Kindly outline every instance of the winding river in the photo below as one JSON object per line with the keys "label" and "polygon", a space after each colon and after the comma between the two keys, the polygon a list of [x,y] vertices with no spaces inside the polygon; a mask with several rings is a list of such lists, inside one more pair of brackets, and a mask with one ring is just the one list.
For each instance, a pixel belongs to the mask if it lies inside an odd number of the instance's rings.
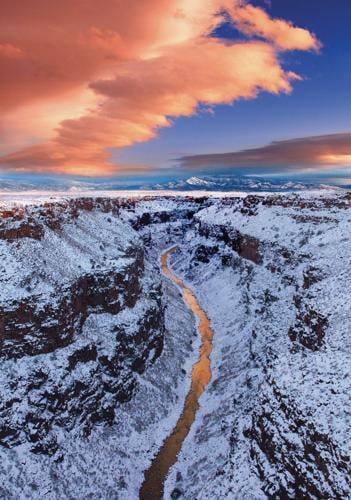
{"label": "winding river", "polygon": [[163,498],[164,490],[164,483],[171,467],[176,463],[178,454],[181,450],[182,444],[188,434],[196,416],[197,411],[199,407],[199,399],[211,379],[211,369],[209,356],[212,350],[212,344],[213,332],[211,328],[210,322],[206,314],[200,306],[194,294],[189,288],[185,286],[184,282],[172,272],[168,266],[168,258],[178,247],[174,247],[164,252],[161,256],[161,266],[163,273],[181,289],[184,300],[198,320],[198,329],[201,339],[201,344],[198,361],[192,366],[191,383],[191,387],[186,397],[183,410],[172,432],[164,442],[158,453],[153,460],[151,466],[145,473],[144,481],[140,491],[140,500],[157,500]]}

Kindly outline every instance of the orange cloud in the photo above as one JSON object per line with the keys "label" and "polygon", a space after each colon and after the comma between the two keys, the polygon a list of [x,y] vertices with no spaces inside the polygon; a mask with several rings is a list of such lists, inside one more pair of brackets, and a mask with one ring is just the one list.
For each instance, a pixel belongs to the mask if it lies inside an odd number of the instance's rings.
{"label": "orange cloud", "polygon": [[[0,20],[0,72],[0,112],[33,101],[39,101],[65,93],[88,83],[94,78],[114,74],[114,69],[119,61],[141,58],[158,53],[166,45],[174,45],[202,35],[213,28],[220,21],[212,15],[216,9],[216,0],[129,0],[125,2],[113,0],[87,0],[83,2],[76,0],[63,0],[52,2],[44,0],[0,0],[1,13]],[[24,54],[21,58],[15,61],[9,54],[18,53]]]}
{"label": "orange cloud", "polygon": [[0,42],[0,58],[9,58],[9,59],[22,57],[23,55],[22,50],[19,48],[9,43],[5,43],[1,44]]}
{"label": "orange cloud", "polygon": [[[2,153],[0,165],[6,169],[94,175],[106,175],[126,169],[110,162],[110,149],[123,147],[153,138],[160,127],[172,126],[172,118],[193,115],[201,103],[210,107],[222,103],[231,103],[240,98],[252,99],[262,90],[273,93],[291,92],[291,82],[299,76],[283,69],[279,61],[279,49],[314,48],[315,36],[284,21],[270,19],[267,14],[237,0],[160,0],[118,2],[111,0],[86,0],[83,4],[74,0],[63,0],[53,3],[46,0],[1,0],[0,32],[5,39],[0,41],[0,91],[1,130],[5,131],[0,146]],[[240,29],[251,36],[256,35],[269,41],[248,41],[230,45],[206,36],[223,20],[219,12],[226,8]],[[251,16],[250,33],[241,19],[244,11]],[[279,34],[285,30],[290,45],[283,47]],[[20,57],[14,56],[9,47],[19,50]],[[7,54],[1,52],[1,47],[7,47]],[[302,43],[302,33],[307,39]]]}
{"label": "orange cloud", "polygon": [[95,81],[90,86],[105,102],[90,113],[77,119],[63,121],[58,128],[56,138],[45,146],[35,146],[21,152],[8,155],[3,161],[17,169],[38,165],[61,172],[82,173],[81,165],[92,165],[96,167],[87,169],[87,174],[96,175],[96,169],[100,168],[103,173],[110,174],[114,167],[108,164],[106,149],[112,145],[119,148],[153,138],[158,128],[172,125],[169,117],[189,116],[195,113],[199,103],[203,102],[211,106],[221,103],[230,103],[239,98],[254,98],[261,89],[273,93],[290,92],[291,88],[290,80],[296,77],[292,74],[286,74],[280,66],[275,53],[269,45],[259,42],[253,43],[240,43],[229,46],[225,46],[213,40],[198,42],[195,46],[187,44],[177,46],[160,57],[121,64],[115,78]]}
{"label": "orange cloud", "polygon": [[271,41],[281,50],[318,50],[321,45],[315,35],[308,30],[293,26],[290,22],[279,19],[273,19],[261,8],[253,6],[249,4],[235,4],[231,6],[232,2],[228,2],[228,10],[232,17],[233,21],[239,30],[245,34],[254,37],[259,36]]}
{"label": "orange cloud", "polygon": [[272,172],[305,171],[326,169],[336,167],[351,167],[351,133],[341,133],[329,135],[315,136],[283,141],[277,141],[263,147],[222,154],[211,154],[188,156],[179,160],[183,168],[196,169],[202,169],[209,167],[236,169],[242,171]]}

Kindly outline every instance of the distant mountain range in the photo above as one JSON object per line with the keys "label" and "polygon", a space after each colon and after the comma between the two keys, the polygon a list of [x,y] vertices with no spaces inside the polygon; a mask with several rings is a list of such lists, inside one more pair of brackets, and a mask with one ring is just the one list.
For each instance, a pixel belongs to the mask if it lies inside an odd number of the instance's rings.
{"label": "distant mountain range", "polygon": [[214,191],[242,191],[271,192],[300,191],[317,189],[330,190],[338,189],[337,187],[325,184],[315,183],[306,183],[299,181],[254,177],[215,176],[208,176],[198,177],[194,176],[189,178],[146,186],[143,186],[143,189],[191,191],[195,190]]}
{"label": "distant mountain range", "polygon": [[76,179],[58,178],[28,181],[16,179],[6,179],[0,178],[0,191],[5,192],[45,191],[64,192],[66,191],[72,193],[84,191],[98,191],[121,190],[126,190],[139,189],[141,185],[137,185],[129,183],[123,183],[119,181],[104,181],[104,182],[92,180],[81,181]]}
{"label": "distant mountain range", "polygon": [[35,180],[31,180],[0,178],[0,191],[66,191],[70,192],[91,191],[148,190],[199,191],[230,192],[234,191],[249,192],[280,192],[314,190],[331,190],[340,189],[338,187],[326,184],[299,181],[280,178],[274,178],[226,176],[194,176],[184,179],[180,179],[163,182],[155,182],[145,183],[145,180],[140,182],[134,181],[133,183],[119,179],[99,181],[94,179],[90,180],[82,180],[62,178],[58,178]]}

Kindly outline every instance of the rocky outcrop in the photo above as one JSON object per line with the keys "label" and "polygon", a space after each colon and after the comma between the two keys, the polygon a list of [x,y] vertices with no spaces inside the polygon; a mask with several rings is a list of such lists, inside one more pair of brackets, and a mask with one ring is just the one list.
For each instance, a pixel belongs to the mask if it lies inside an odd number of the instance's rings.
{"label": "rocky outcrop", "polygon": [[196,249],[194,253],[194,260],[198,262],[205,263],[209,263],[211,258],[219,252],[219,247],[216,245],[210,246],[212,245],[199,245]]}
{"label": "rocky outcrop", "polygon": [[[315,197],[302,197],[297,193],[287,196],[284,194],[278,194],[262,197],[261,198],[261,202],[263,206],[288,208],[289,209],[293,208],[298,210],[311,209],[317,211],[321,209],[337,208],[342,210],[350,208],[351,204],[351,197],[349,192],[343,192],[336,195],[331,193],[327,196]],[[309,220],[307,216],[306,221]]]}
{"label": "rocky outcrop", "polygon": [[31,356],[51,352],[58,348],[68,345],[80,332],[89,313],[94,312],[103,312],[116,314],[126,307],[134,307],[140,292],[140,280],[144,266],[143,253],[140,248],[135,248],[133,256],[129,251],[129,257],[133,261],[117,272],[108,269],[98,270],[93,274],[87,274],[80,276],[78,280],[72,284],[58,288],[52,296],[39,295],[34,293],[28,298],[19,302],[15,300],[5,306],[0,307],[0,358],[17,358],[27,355]]}
{"label": "rocky outcrop", "polygon": [[13,226],[0,225],[0,238],[9,241],[14,241],[23,238],[41,239],[44,233],[44,229],[41,225],[34,222],[34,221],[29,220],[27,221],[22,221],[17,224]]}
{"label": "rocky outcrop", "polygon": [[[137,386],[137,377],[160,356],[163,348],[164,326],[164,307],[158,274],[151,273],[146,263],[142,243],[129,224],[123,223],[117,215],[127,201],[114,199],[92,199],[86,198],[23,209],[16,208],[2,214],[0,226],[1,251],[8,265],[1,282],[5,285],[0,302],[0,447],[11,449],[22,445],[35,454],[55,455],[55,460],[61,460],[61,446],[67,433],[74,433],[81,439],[89,435],[96,424],[113,424],[118,406],[130,400]],[[132,210],[134,205],[132,200],[127,208]]]}
{"label": "rocky outcrop", "polygon": [[22,238],[41,239],[44,235],[46,227],[57,231],[61,229],[62,225],[77,218],[82,211],[86,211],[90,212],[96,210],[106,213],[118,214],[121,209],[127,206],[130,209],[134,207],[136,200],[125,200],[117,198],[104,198],[97,197],[93,198],[79,198],[54,202],[47,202],[39,206],[32,206],[16,207],[9,209],[0,209],[0,238],[12,242]]}
{"label": "rocky outcrop", "polygon": [[163,309],[159,288],[149,292],[156,297],[139,318],[132,333],[121,326],[112,326],[109,336],[109,343],[114,345],[107,351],[103,341],[97,342],[84,342],[61,350],[58,355],[61,362],[57,363],[49,358],[41,361],[39,369],[34,367],[26,376],[14,374],[2,388],[2,396],[0,406],[0,445],[10,448],[28,442],[32,452],[51,455],[57,452],[60,446],[60,429],[66,431],[78,430],[82,436],[87,436],[95,424],[100,423],[113,424],[117,406],[131,399],[137,383],[135,373],[144,373],[147,363],[151,363],[162,353],[164,321]]}
{"label": "rocky outcrop", "polygon": [[252,236],[243,234],[237,232],[233,239],[232,237],[230,241],[231,246],[241,257],[251,261],[257,264],[262,264],[262,257],[260,249],[260,243],[258,239]]}
{"label": "rocky outcrop", "polygon": [[311,266],[304,272],[303,279],[303,288],[306,290],[316,283],[318,283],[322,278],[322,274],[320,270],[312,266]]}
{"label": "rocky outcrop", "polygon": [[172,211],[169,210],[151,212],[145,212],[135,218],[132,222],[132,224],[135,230],[139,230],[146,226],[155,224],[168,223],[176,222],[180,220],[191,220],[195,214],[196,210],[192,209],[180,209]]}
{"label": "rocky outcrop", "polygon": [[237,252],[240,257],[251,261],[257,264],[261,264],[263,259],[262,260],[261,242],[256,237],[246,234],[244,234],[239,231],[223,225],[214,225],[210,226],[200,221],[199,228],[199,235],[207,237],[211,237],[223,242],[236,252]]}
{"label": "rocky outcrop", "polygon": [[274,378],[270,377],[267,384],[265,396],[261,401],[261,409],[253,414],[251,427],[246,431],[246,437],[251,440],[250,456],[257,468],[257,472],[264,485],[263,489],[268,498],[274,499],[313,498],[317,499],[340,498],[348,498],[351,487],[351,472],[350,457],[341,450],[328,435],[319,431],[311,420],[301,413],[292,400],[279,389]]}
{"label": "rocky outcrop", "polygon": [[[324,315],[317,311],[308,303],[303,295],[294,295],[294,304],[296,308],[296,317],[295,324],[290,327],[288,333],[290,340],[297,345],[302,346],[312,351],[317,351],[323,346],[327,328],[328,326],[328,320]],[[304,285],[306,284],[305,277],[304,278]]]}

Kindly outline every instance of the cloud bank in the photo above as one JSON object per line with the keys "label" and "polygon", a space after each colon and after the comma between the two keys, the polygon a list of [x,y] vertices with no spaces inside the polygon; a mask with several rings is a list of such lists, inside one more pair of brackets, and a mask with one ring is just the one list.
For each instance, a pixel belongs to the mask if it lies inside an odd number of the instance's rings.
{"label": "cloud bank", "polygon": [[[320,45],[315,35],[284,20],[273,19],[263,10],[240,0],[158,0],[118,2],[114,0],[87,1],[69,0],[50,2],[43,0],[0,0],[1,9],[0,26],[0,166],[7,170],[89,175],[109,175],[139,168],[126,165],[116,165],[111,162],[111,148],[121,148],[153,138],[160,127],[170,127],[174,118],[195,115],[200,104],[208,106],[231,103],[238,99],[254,99],[261,90],[276,94],[292,92],[292,82],[300,77],[284,69],[279,58],[281,52],[287,50],[318,50]],[[245,41],[231,43],[208,36],[223,20],[224,11],[240,32],[249,38]]]}
{"label": "cloud bank", "polygon": [[189,156],[178,159],[183,168],[196,169],[216,168],[221,169],[236,169],[241,171],[266,173],[298,171],[303,172],[322,170],[336,167],[351,167],[351,133],[315,136],[275,142],[263,147],[221,154],[210,154]]}

